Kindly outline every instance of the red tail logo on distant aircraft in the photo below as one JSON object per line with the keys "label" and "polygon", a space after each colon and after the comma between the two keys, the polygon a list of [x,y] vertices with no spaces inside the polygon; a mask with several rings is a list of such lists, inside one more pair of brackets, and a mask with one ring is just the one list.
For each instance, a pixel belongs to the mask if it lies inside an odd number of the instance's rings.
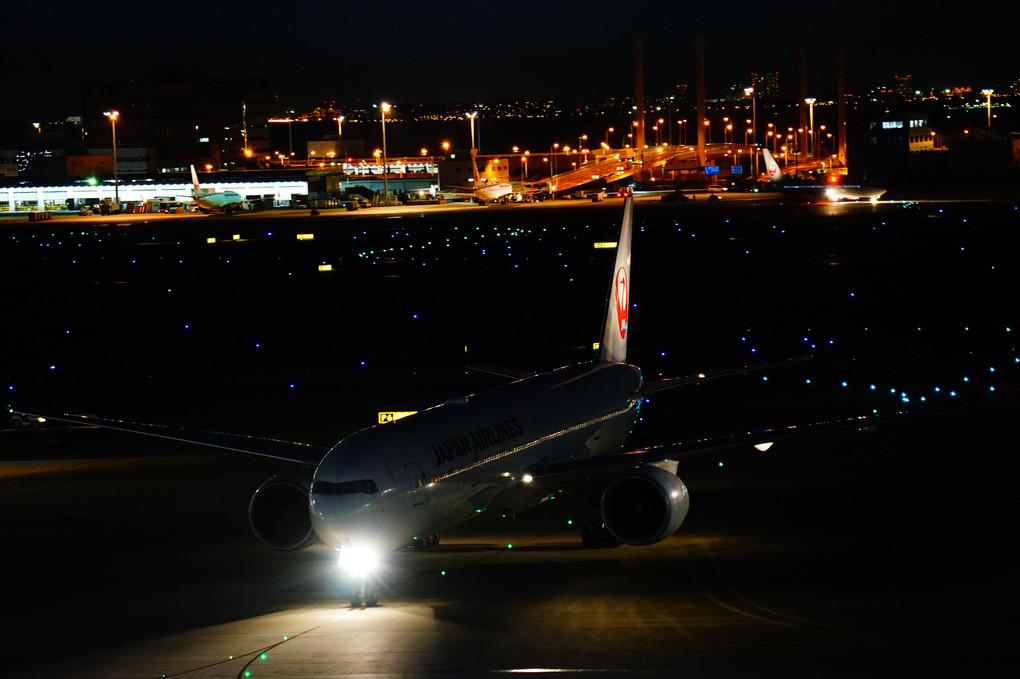
{"label": "red tail logo on distant aircraft", "polygon": [[626,269],[622,267],[617,271],[615,286],[615,294],[617,317],[621,339],[626,339],[626,335],[628,323],[628,286]]}

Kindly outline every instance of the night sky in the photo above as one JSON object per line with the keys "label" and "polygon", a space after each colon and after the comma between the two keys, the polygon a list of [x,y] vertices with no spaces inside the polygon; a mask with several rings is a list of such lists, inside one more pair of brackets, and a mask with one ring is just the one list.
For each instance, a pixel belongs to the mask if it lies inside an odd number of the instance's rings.
{"label": "night sky", "polygon": [[706,36],[709,97],[721,95],[730,85],[746,85],[750,71],[780,71],[784,94],[794,95],[797,44],[808,45],[812,96],[833,93],[833,46],[840,41],[846,45],[848,86],[851,93],[892,82],[892,76],[911,73],[919,87],[964,85],[1000,88],[1020,75],[1010,51],[1009,21],[988,12],[948,11],[872,1],[823,4],[746,2],[694,3],[486,3],[455,1],[439,4],[398,0],[382,3],[227,1],[212,3],[133,3],[115,0],[103,3],[16,3],[5,9],[6,94],[0,101],[0,116],[78,113],[80,80],[95,77],[143,77],[162,70],[200,68],[217,75],[268,75],[270,90],[286,106],[300,109],[324,102],[347,103],[356,99],[430,102],[532,98],[570,102],[633,94],[632,48],[635,36],[644,40],[646,96],[666,95],[679,83],[693,84],[693,36]]}

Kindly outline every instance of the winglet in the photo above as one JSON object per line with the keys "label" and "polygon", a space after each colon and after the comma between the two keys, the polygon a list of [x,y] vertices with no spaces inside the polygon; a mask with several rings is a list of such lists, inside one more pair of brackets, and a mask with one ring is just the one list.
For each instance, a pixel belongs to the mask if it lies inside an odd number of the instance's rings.
{"label": "winglet", "polygon": [[627,338],[629,327],[629,306],[633,197],[626,197],[624,204],[624,214],[617,246],[616,258],[607,303],[607,308],[598,357],[599,362],[610,363],[622,363],[626,361]]}
{"label": "winglet", "polygon": [[199,183],[194,165],[192,164],[190,167],[191,174],[193,185],[193,189],[197,191],[199,188]]}

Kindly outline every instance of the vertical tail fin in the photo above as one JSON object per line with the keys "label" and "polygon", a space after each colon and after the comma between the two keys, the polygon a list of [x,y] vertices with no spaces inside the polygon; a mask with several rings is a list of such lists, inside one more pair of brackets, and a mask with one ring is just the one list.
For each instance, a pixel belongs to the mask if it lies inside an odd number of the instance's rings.
{"label": "vertical tail fin", "polygon": [[476,151],[473,147],[471,150],[471,154],[473,173],[474,184],[473,188],[478,189],[481,185],[481,179],[477,163],[477,155]]}
{"label": "vertical tail fin", "polygon": [[194,165],[192,164],[190,167],[191,174],[193,186],[193,188],[196,192],[199,188],[199,183]]}
{"label": "vertical tail fin", "polygon": [[766,169],[770,182],[782,182],[783,176],[778,164],[767,148],[762,147],[762,152],[764,157]]}
{"label": "vertical tail fin", "polygon": [[615,363],[622,363],[626,361],[626,357],[629,311],[633,197],[626,197],[624,205],[624,214],[617,245],[616,257],[607,305],[607,309],[599,351],[598,362]]}

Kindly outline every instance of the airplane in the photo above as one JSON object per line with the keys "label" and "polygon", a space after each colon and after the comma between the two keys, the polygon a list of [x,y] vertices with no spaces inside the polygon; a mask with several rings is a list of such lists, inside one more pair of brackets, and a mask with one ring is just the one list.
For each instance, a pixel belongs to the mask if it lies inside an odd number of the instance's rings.
{"label": "airplane", "polygon": [[887,190],[883,187],[867,183],[857,184],[817,184],[807,183],[799,184],[788,180],[782,173],[778,164],[768,149],[763,147],[762,152],[764,157],[766,170],[770,183],[777,186],[782,192],[797,195],[802,195],[816,199],[824,198],[831,201],[848,200],[868,200],[876,203]]}
{"label": "airplane", "polygon": [[200,211],[226,213],[246,209],[248,204],[244,197],[234,191],[229,190],[221,191],[200,188],[195,166],[191,164],[190,168],[193,186],[191,196]]}
{"label": "airplane", "polygon": [[508,182],[489,183],[481,178],[476,161],[474,148],[472,150],[473,185],[468,191],[458,191],[454,192],[444,191],[439,193],[449,198],[467,200],[477,200],[480,204],[493,203],[501,201],[510,201],[517,202],[523,200],[523,195]]}
{"label": "airplane", "polygon": [[827,199],[832,201],[847,200],[855,200],[853,201],[865,200],[876,202],[886,193],[887,189],[877,185],[865,183],[859,184],[831,184],[826,187],[824,193]]}
{"label": "airplane", "polygon": [[436,193],[448,200],[477,201],[481,205],[503,201],[516,202],[523,200],[523,195],[519,192],[509,183],[501,182],[492,184],[480,183],[473,188],[457,191],[440,191]]}
{"label": "airplane", "polygon": [[474,187],[473,192],[474,196],[482,205],[487,202],[492,203],[508,197],[518,200],[516,191],[510,183],[504,182],[496,183],[483,183]]}
{"label": "airplane", "polygon": [[630,451],[624,446],[643,400],[656,391],[806,360],[794,358],[669,379],[645,380],[639,368],[626,362],[631,304],[631,247],[633,227],[633,196],[626,199],[596,360],[536,374],[499,373],[517,380],[350,434],[330,448],[297,443],[66,414],[45,414],[49,419],[97,426],[276,458],[296,463],[294,470],[269,478],[255,492],[249,504],[249,523],[256,537],[267,546],[280,551],[300,550],[320,540],[338,552],[341,567],[349,576],[351,605],[376,605],[379,586],[372,573],[382,555],[410,545],[429,547],[438,544],[440,532],[487,510],[512,516],[543,503],[569,482],[594,491],[598,519],[582,528],[582,543],[587,547],[654,544],[672,535],[684,521],[690,506],[689,490],[677,474],[679,460],[705,451],[676,445]]}
{"label": "airplane", "polygon": [[474,181],[472,189],[475,198],[480,204],[493,203],[502,200],[520,200],[521,198],[512,185],[507,182],[502,182],[490,183],[483,181],[478,170],[477,161],[474,148],[472,148],[471,156],[474,175]]}

